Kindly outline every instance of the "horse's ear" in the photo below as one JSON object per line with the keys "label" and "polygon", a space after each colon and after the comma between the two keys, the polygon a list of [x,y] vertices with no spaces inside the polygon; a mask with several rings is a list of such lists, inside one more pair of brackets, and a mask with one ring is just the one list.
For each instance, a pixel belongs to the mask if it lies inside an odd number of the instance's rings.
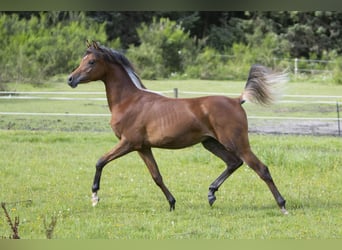
{"label": "horse's ear", "polygon": [[90,48],[91,46],[91,45],[87,39],[86,42],[87,48]]}
{"label": "horse's ear", "polygon": [[93,41],[93,46],[95,49],[99,49],[99,46],[97,42],[95,41]]}

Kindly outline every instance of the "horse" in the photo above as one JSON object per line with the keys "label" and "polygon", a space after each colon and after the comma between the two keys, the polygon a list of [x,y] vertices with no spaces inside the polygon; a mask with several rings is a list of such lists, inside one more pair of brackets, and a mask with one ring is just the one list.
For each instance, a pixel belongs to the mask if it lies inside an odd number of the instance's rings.
{"label": "horse", "polygon": [[276,72],[264,66],[256,64],[251,66],[245,87],[241,95],[235,99],[221,95],[190,98],[170,98],[147,89],[143,84],[130,61],[126,58],[124,54],[95,42],[87,43],[86,51],[79,65],[68,77],[67,82],[70,87],[75,88],[80,84],[99,80],[104,83],[109,109],[111,113],[110,125],[119,141],[116,146],[97,160],[92,188],[92,205],[96,206],[99,201],[99,193],[102,170],[108,163],[133,151],[137,152],[147,167],[155,183],[165,195],[170,207],[170,211],[175,209],[176,200],[165,184],[152,152],[152,148],[180,149],[201,143],[204,148],[219,158],[226,164],[226,169],[209,185],[208,200],[211,207],[216,199],[215,194],[226,179],[244,163],[254,170],[267,185],[280,209],[283,214],[288,213],[285,207],[285,200],[278,190],[266,165],[258,159],[251,149],[248,137],[248,125],[246,113],[242,106],[243,102],[248,101],[263,105],[271,105],[275,100],[278,83],[286,82],[287,74],[283,72]]}

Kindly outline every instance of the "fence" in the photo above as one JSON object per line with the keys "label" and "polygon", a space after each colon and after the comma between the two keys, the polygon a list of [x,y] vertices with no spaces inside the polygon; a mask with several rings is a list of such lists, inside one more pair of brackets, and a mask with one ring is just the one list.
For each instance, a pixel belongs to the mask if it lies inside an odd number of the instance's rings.
{"label": "fence", "polygon": [[[292,73],[296,75],[301,73],[310,74],[332,74],[331,65],[337,63],[333,60],[321,60],[315,59],[283,58],[273,58],[273,64],[276,65],[280,62],[283,61],[288,62],[289,68]],[[218,56],[222,57],[220,58],[235,58],[234,56],[222,54]],[[270,66],[272,65],[267,65]]]}
{"label": "fence", "polygon": [[[276,106],[269,110],[251,105],[244,105],[248,115],[250,132],[261,133],[286,134],[304,134],[341,136],[341,127],[340,104],[342,96],[296,95],[284,95],[282,100]],[[106,98],[103,92],[0,92],[0,100],[4,103],[6,101],[17,100],[35,102],[33,101],[56,102],[72,102],[75,106],[75,102],[92,103],[98,102],[101,106],[106,107]],[[107,109],[88,113],[83,113],[73,112],[69,110],[63,110],[63,112],[57,112],[55,108],[56,104],[53,103],[49,104],[43,104],[47,107],[44,111],[38,112],[31,110],[3,110],[4,105],[0,105],[0,120],[5,120],[4,116],[21,117],[94,117],[109,117],[110,115]],[[223,93],[205,92],[181,91],[177,89],[159,92],[162,94],[175,97],[189,97],[209,95],[215,95],[238,96],[240,93]],[[302,110],[305,114],[298,114],[298,110]],[[83,106],[76,110],[85,110]],[[0,128],[5,129],[0,124]],[[101,95],[101,97],[93,97]]]}
{"label": "fence", "polygon": [[290,67],[295,75],[300,74],[298,73],[315,74],[331,74],[332,72],[331,68],[333,67],[329,66],[335,63],[335,61],[329,60],[321,60],[305,59],[301,59],[295,58],[293,59],[274,59],[277,60],[284,60],[290,62]]}

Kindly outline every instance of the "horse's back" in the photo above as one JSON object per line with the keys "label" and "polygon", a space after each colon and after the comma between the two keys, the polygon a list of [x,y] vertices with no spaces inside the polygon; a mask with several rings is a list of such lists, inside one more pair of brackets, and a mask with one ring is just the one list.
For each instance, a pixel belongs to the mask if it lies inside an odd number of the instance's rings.
{"label": "horse's back", "polygon": [[203,132],[212,135],[214,131],[224,130],[224,131],[228,132],[232,130],[235,132],[247,132],[248,128],[246,113],[241,104],[240,98],[232,98],[225,96],[206,96],[204,97],[177,99],[173,99],[174,105],[172,105],[175,110],[182,110],[182,116],[181,121],[193,121],[191,122],[202,128]]}

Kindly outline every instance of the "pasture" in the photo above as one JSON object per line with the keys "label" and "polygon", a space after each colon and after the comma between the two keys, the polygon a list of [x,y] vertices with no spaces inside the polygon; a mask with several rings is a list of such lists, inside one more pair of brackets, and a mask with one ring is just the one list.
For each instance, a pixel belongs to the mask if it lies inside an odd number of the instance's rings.
{"label": "pasture", "polygon": [[[78,132],[57,132],[1,131],[1,202],[11,202],[32,200],[32,202],[9,203],[7,207],[11,215],[20,217],[19,236],[29,239],[45,238],[44,220],[49,223],[54,215],[58,220],[52,237],[60,239],[88,239],[92,238],[111,239],[289,239],[322,239],[341,238],[342,234],[341,200],[342,190],[341,178],[342,172],[342,159],[340,153],[342,142],[340,138],[323,137],[281,136],[251,135],[251,142],[257,155],[267,163],[279,188],[287,200],[288,216],[282,215],[266,186],[253,171],[244,165],[231,176],[217,193],[217,200],[212,209],[207,202],[207,190],[209,185],[224,169],[224,165],[218,160],[199,146],[177,151],[165,150],[155,150],[155,155],[166,183],[177,199],[175,212],[169,212],[169,207],[163,195],[152,180],[145,166],[136,153],[132,153],[110,164],[105,168],[102,181],[101,200],[98,206],[93,208],[90,201],[91,185],[97,159],[105,151],[111,148],[114,142],[112,133]],[[8,236],[11,231],[3,215],[0,221],[0,236]]]}
{"label": "pasture", "polygon": [[[46,229],[43,223],[49,224],[53,217],[58,219],[51,238],[62,239],[330,239],[342,238],[342,158],[341,154],[342,142],[341,137],[284,135],[250,135],[252,148],[259,158],[267,164],[277,185],[287,202],[288,216],[282,215],[267,187],[251,169],[244,165],[225,182],[217,193],[217,200],[213,207],[209,206],[207,199],[208,186],[225,168],[224,163],[203,149],[201,145],[181,150],[153,150],[166,184],[177,200],[175,211],[169,213],[169,206],[163,194],[154,183],[146,167],[136,153],[132,153],[109,164],[104,169],[98,206],[93,208],[90,201],[91,189],[96,162],[101,155],[111,149],[117,141],[108,126],[109,117],[68,117],[12,116],[0,115],[0,122],[0,181],[0,202],[4,202],[12,218],[20,216],[19,234],[22,239],[46,239]],[[108,114],[107,102],[87,101],[0,100],[2,111],[98,113]],[[186,90],[210,91],[227,93],[241,92],[244,83],[211,82],[209,86],[204,80],[197,83],[186,81],[181,82],[165,81],[160,84],[144,81],[149,88],[156,90],[170,89],[177,87]],[[291,84],[287,93],[333,95],[341,92],[341,86],[323,86],[316,84],[314,89],[308,84]],[[12,233],[2,210],[0,215],[0,237],[8,237]],[[79,86],[78,91],[104,91],[101,82]],[[70,91],[66,84],[54,83],[47,86],[43,91]],[[39,91],[43,90],[18,84],[14,86],[17,91]]]}

